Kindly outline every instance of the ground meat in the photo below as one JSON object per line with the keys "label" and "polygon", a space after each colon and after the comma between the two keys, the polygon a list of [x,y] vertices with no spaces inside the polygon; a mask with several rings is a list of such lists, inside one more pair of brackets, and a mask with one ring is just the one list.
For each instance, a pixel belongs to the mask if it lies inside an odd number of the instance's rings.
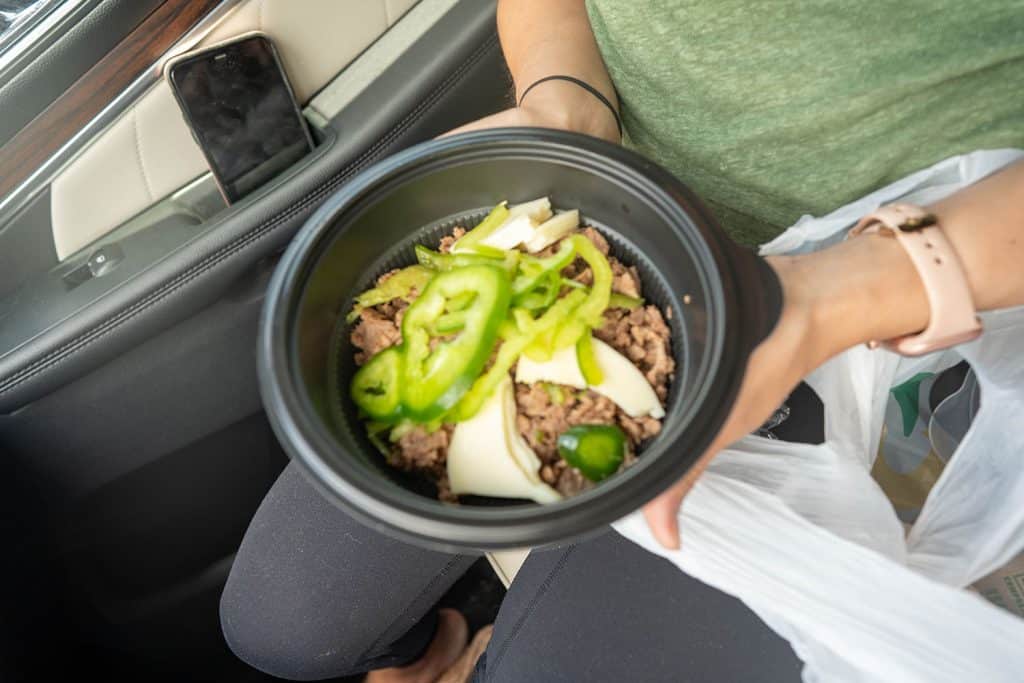
{"label": "ground meat", "polygon": [[661,429],[661,422],[657,419],[647,416],[636,418],[630,416],[620,411],[616,416],[616,421],[630,439],[631,443],[639,444],[657,435]]}
{"label": "ground meat", "polygon": [[[541,384],[530,385],[516,384],[517,426],[542,463],[540,478],[564,495],[571,496],[595,486],[577,470],[567,465],[557,453],[557,437],[571,426],[583,424],[618,424],[627,436],[628,446],[624,467],[635,461],[635,453],[645,441],[660,433],[661,421],[648,417],[632,418],[607,398],[593,392]],[[616,308],[605,312],[605,326],[594,331],[595,335],[632,360],[643,372],[661,400],[665,401],[675,368],[670,345],[671,333],[658,307],[645,306],[631,310]],[[419,426],[406,432],[394,442],[388,457],[389,464],[401,470],[421,473],[437,484],[439,499],[453,503],[458,499],[451,492],[446,473],[446,455],[454,425],[445,425],[432,433]],[[352,333],[352,342],[357,350],[355,361],[360,365],[379,351],[401,342],[401,320],[410,301],[399,299],[364,310]],[[635,297],[641,297],[640,279],[635,267],[628,267],[609,254],[609,243],[595,229],[588,227],[580,231],[608,258],[613,274],[613,291]],[[577,259],[563,273],[587,285],[593,284],[590,270],[582,259]],[[449,252],[453,243],[467,231],[457,227],[452,234],[440,240],[439,251]],[[556,243],[537,256],[549,255],[559,249]],[[393,271],[378,278],[378,284],[392,275]]]}
{"label": "ground meat", "polygon": [[396,321],[397,314],[387,317],[383,315],[375,308],[369,308],[362,311],[359,322],[352,331],[351,338],[352,344],[358,350],[355,354],[355,361],[358,365],[362,365],[370,358],[386,348],[396,345],[401,342],[401,335],[399,326]]}
{"label": "ground meat", "polygon": [[664,403],[667,398],[669,385],[674,375],[675,362],[671,352],[671,331],[658,308],[652,304],[630,310],[622,308],[609,309],[605,314],[605,325],[594,331],[595,336],[610,345],[637,365],[654,388],[659,398]]}
{"label": "ground meat", "polygon": [[[413,287],[407,299],[395,299],[361,311],[359,321],[355,326],[351,334],[351,342],[357,350],[354,357],[356,365],[362,365],[374,355],[387,348],[401,343],[401,321],[410,302],[419,294]],[[374,285],[378,286],[397,273],[399,269],[393,269],[377,278]]]}
{"label": "ground meat", "polygon": [[379,314],[384,317],[393,320],[400,328],[402,316],[408,307],[410,301],[415,299],[418,293],[414,287],[410,292],[409,299],[393,299],[393,300],[374,307]]}
{"label": "ground meat", "polygon": [[439,499],[446,502],[457,502],[457,497],[451,491],[446,469],[446,456],[454,426],[444,425],[435,431],[429,433],[424,427],[417,427],[406,432],[394,443],[387,462],[392,466],[403,471],[420,473],[425,476],[437,485]]}
{"label": "ground meat", "polygon": [[609,261],[612,266],[613,276],[612,290],[621,294],[636,298],[640,298],[640,281],[638,272],[634,266],[626,267],[613,257],[610,257]]}
{"label": "ground meat", "polygon": [[643,442],[659,433],[661,425],[660,421],[651,417],[631,418],[609,399],[589,390],[584,391],[565,386],[539,384],[516,384],[515,389],[517,408],[517,428],[542,462],[541,477],[549,484],[573,480],[564,478],[563,470],[567,465],[557,453],[557,436],[576,424],[619,424],[628,438],[630,455],[639,449]]}
{"label": "ground meat", "polygon": [[573,467],[567,467],[562,472],[558,478],[554,486],[556,490],[564,496],[569,497],[575,496],[584,491],[593,488],[596,484],[585,478],[579,470]]}
{"label": "ground meat", "polygon": [[610,251],[609,245],[605,237],[592,227],[583,228],[582,233],[585,237],[592,242],[603,255],[608,256]]}
{"label": "ground meat", "polygon": [[445,470],[446,455],[453,427],[446,425],[430,433],[424,427],[416,427],[405,432],[395,443],[395,448],[392,454],[392,464],[397,466],[404,470],[424,471],[437,475],[443,474]]}
{"label": "ground meat", "polygon": [[[640,280],[638,272],[634,266],[627,267],[619,261],[616,257],[609,254],[610,248],[606,239],[592,227],[587,227],[580,232],[595,245],[601,253],[607,256],[613,275],[612,290],[625,295],[637,298],[641,296]],[[565,271],[565,275],[587,286],[591,286],[593,282],[593,276],[585,261],[577,258]]]}
{"label": "ground meat", "polygon": [[516,384],[515,388],[517,407],[517,428],[544,464],[552,464],[560,459],[557,453],[557,436],[569,428],[571,424],[568,419],[568,409],[575,401],[575,390],[568,388],[559,388],[566,400],[559,406],[554,405],[548,392],[542,384],[537,383],[532,385]]}
{"label": "ground meat", "polygon": [[446,235],[441,238],[439,244],[439,251],[442,253],[449,253],[454,243],[468,231],[461,227],[456,227],[450,235]]}

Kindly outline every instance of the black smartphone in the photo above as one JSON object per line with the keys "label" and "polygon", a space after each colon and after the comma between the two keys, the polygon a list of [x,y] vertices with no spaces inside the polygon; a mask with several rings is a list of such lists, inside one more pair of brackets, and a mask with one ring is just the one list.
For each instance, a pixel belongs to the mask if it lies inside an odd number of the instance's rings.
{"label": "black smartphone", "polygon": [[312,150],[313,141],[273,44],[266,35],[253,32],[217,45],[177,57],[166,65],[165,74],[172,91],[226,201],[233,203],[271,179]]}

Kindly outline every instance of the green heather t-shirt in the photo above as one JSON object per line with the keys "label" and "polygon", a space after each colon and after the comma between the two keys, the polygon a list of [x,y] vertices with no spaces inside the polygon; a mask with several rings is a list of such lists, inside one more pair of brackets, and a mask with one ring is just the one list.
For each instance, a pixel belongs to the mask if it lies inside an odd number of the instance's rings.
{"label": "green heather t-shirt", "polygon": [[769,240],[805,213],[820,215],[946,157],[974,150],[1024,146],[1024,0],[775,0],[586,0],[596,39],[620,97],[628,144],[664,165],[707,201],[731,235],[749,245]]}

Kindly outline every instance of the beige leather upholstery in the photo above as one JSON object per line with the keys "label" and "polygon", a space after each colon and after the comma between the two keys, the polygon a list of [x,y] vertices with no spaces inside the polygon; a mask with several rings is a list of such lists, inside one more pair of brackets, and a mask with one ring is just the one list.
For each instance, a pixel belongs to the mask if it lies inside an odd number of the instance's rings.
{"label": "beige leather upholstery", "polygon": [[514,549],[510,550],[495,551],[487,554],[486,556],[493,569],[506,588],[509,587],[525,561],[530,551],[529,549]]}
{"label": "beige leather upholstery", "polygon": [[[166,82],[160,81],[55,177],[51,187],[51,215],[57,256],[61,261],[208,170],[205,161],[190,135]],[[246,0],[202,41],[205,46],[253,30],[262,30],[274,40],[300,102],[305,102],[400,18],[417,0]]]}

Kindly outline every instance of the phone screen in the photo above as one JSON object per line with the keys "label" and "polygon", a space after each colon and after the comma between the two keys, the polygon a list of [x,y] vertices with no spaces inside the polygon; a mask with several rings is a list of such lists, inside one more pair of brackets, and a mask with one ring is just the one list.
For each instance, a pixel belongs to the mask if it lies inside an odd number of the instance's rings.
{"label": "phone screen", "polygon": [[170,67],[170,80],[183,111],[228,201],[235,201],[266,182],[297,161],[312,149],[312,141],[281,67],[268,40],[261,36],[252,36],[185,59]]}

